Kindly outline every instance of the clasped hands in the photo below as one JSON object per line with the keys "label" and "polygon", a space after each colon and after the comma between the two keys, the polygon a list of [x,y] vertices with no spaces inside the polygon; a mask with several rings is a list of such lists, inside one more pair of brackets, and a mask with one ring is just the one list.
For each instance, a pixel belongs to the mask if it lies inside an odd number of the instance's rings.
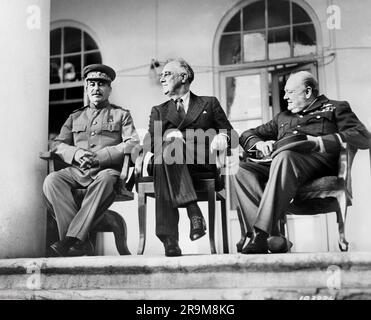
{"label": "clasped hands", "polygon": [[78,149],[75,154],[74,156],[74,160],[78,163],[81,169],[89,169],[93,167],[97,167],[99,166],[99,162],[97,158],[96,159],[96,154],[90,151],[82,149]]}

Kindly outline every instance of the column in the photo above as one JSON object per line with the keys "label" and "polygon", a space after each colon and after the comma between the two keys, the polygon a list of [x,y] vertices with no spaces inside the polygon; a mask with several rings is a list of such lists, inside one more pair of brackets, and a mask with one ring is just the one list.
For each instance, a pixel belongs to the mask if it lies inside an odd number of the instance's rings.
{"label": "column", "polygon": [[45,244],[46,214],[42,196],[42,184],[46,174],[46,163],[38,158],[38,152],[47,150],[48,118],[49,57],[50,0],[1,0],[0,7],[0,37],[1,41],[0,60],[0,137],[1,141],[0,158],[0,258],[39,257],[44,255]]}

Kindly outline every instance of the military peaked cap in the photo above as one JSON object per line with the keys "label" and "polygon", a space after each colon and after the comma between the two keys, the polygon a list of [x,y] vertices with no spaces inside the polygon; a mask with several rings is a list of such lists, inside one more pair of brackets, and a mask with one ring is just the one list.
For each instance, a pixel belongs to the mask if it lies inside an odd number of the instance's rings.
{"label": "military peaked cap", "polygon": [[92,64],[85,67],[83,71],[83,75],[86,80],[99,80],[97,79],[104,80],[110,82],[114,81],[116,77],[116,72],[110,67],[106,65],[102,64]]}

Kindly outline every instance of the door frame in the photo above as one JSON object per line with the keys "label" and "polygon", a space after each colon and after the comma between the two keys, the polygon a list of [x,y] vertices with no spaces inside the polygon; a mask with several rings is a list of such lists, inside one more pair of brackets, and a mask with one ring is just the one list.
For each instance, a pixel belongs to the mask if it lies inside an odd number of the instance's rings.
{"label": "door frame", "polygon": [[302,71],[308,71],[311,73],[318,79],[317,72],[317,63],[315,62],[310,62],[312,63],[308,63],[291,67],[285,68],[284,68],[271,72],[272,80],[272,100],[273,116],[280,112],[281,112],[280,101],[279,78],[281,76]]}

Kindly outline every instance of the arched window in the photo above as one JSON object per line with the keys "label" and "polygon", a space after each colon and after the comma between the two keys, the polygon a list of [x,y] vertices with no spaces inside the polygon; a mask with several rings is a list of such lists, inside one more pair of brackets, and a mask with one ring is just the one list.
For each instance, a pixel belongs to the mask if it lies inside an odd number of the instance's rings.
{"label": "arched window", "polygon": [[238,10],[226,25],[221,36],[219,50],[219,65],[238,64],[252,62],[296,57],[306,55],[311,55],[316,53],[316,35],[314,25],[311,19],[305,10],[296,3],[290,0],[260,0],[247,5]]}
{"label": "arched window", "polygon": [[88,32],[76,26],[65,25],[53,27],[50,33],[50,65],[49,118],[49,132],[58,132],[67,117],[73,110],[83,106],[84,102],[84,87],[82,75],[83,68],[87,65],[95,63],[102,63],[102,59],[100,51],[96,42]]}
{"label": "arched window", "polygon": [[287,104],[283,97],[284,85],[290,73],[305,69],[316,75],[318,62],[321,58],[320,33],[320,24],[314,11],[304,0],[243,0],[228,11],[220,23],[214,41],[214,62],[216,71],[214,75],[216,94],[219,95],[228,117],[235,129],[242,131],[270,120],[276,113],[287,109]]}

